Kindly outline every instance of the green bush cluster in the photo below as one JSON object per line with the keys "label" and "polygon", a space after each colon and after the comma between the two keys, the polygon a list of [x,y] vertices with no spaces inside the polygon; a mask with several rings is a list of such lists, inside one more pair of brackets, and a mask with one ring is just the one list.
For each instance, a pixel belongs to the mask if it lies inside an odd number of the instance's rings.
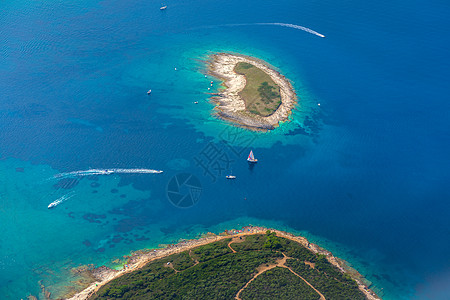
{"label": "green bush cluster", "polygon": [[280,240],[276,235],[274,232],[267,231],[266,234],[266,240],[263,246],[264,248],[275,249],[280,249],[282,246]]}
{"label": "green bush cluster", "polygon": [[249,69],[254,67],[253,65],[245,62],[241,62],[239,67],[243,69]]}
{"label": "green bush cluster", "polygon": [[280,95],[276,88],[268,83],[268,82],[265,81],[261,83],[261,84],[258,88],[259,96],[260,94],[260,99],[266,104],[272,103],[274,99],[278,98],[281,96]]}
{"label": "green bush cluster", "polygon": [[280,88],[273,80],[271,77],[259,68],[247,63],[241,62],[235,65],[234,71],[239,74],[244,75],[246,79],[246,84],[243,90],[239,94],[245,102],[246,110],[253,114],[265,117],[271,115],[277,110],[281,103]]}
{"label": "green bush cluster", "polygon": [[230,239],[226,239],[215,243],[209,244],[192,249],[192,253],[195,258],[200,262],[202,262],[210,260],[216,257],[218,257],[232,252],[228,247],[228,243],[232,240]]}
{"label": "green bush cluster", "polygon": [[244,300],[287,299],[292,299],[313,300],[320,299],[320,295],[309,286],[300,278],[295,275],[285,268],[277,267],[273,269],[261,274],[253,281],[249,285],[246,289],[244,289],[240,296]]}
{"label": "green bush cluster", "polygon": [[315,263],[315,267],[312,268],[301,261],[294,259],[289,259],[286,264],[295,272],[301,276],[323,294],[326,299],[350,299],[354,300],[365,299],[364,295],[358,288],[356,282],[347,275],[342,273],[334,266],[327,261],[325,257],[319,256]]}

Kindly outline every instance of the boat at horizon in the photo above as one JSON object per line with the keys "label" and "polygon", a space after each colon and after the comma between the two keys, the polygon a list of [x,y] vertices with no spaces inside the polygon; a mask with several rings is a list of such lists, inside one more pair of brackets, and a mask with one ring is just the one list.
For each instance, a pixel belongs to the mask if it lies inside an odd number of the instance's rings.
{"label": "boat at horizon", "polygon": [[247,159],[248,162],[251,163],[257,163],[258,160],[255,158],[253,153],[252,150],[251,150]]}

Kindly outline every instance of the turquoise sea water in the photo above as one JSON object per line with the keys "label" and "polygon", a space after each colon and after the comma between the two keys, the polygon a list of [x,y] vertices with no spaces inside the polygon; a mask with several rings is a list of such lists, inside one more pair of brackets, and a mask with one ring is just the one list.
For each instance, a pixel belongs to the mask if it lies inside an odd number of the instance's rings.
{"label": "turquoise sea water", "polygon": [[[70,269],[86,264],[117,266],[112,261],[132,251],[194,237],[201,233],[248,225],[265,225],[302,234],[348,261],[372,282],[372,288],[386,299],[446,299],[450,293],[449,229],[450,105],[447,100],[449,71],[448,4],[443,1],[320,2],[302,1],[171,1],[164,12],[157,1],[108,1],[50,2],[9,1],[0,3],[0,230],[0,299],[18,299],[39,294],[39,280],[57,297],[64,294],[78,279]],[[243,139],[234,141],[228,136],[229,125],[211,116],[212,104],[207,101],[210,80],[215,81],[212,91],[217,91],[218,81],[205,75],[207,54],[219,51],[239,52],[266,60],[292,81],[301,101],[289,121],[270,133],[251,134],[242,129],[233,132]],[[203,189],[196,205],[181,209],[170,204],[166,191],[171,177],[179,173],[195,174]],[[196,162],[210,146],[221,150],[232,161],[225,167],[239,178],[229,183],[221,176],[213,180]],[[144,168],[165,170],[163,174],[127,174],[56,180],[54,174],[91,168]],[[305,26],[325,35],[324,39],[301,30],[273,25],[256,25],[276,22]],[[74,196],[51,211],[46,208],[49,203],[70,192]],[[250,147],[261,162],[250,169],[245,160]],[[227,138],[232,150],[222,142]]]}

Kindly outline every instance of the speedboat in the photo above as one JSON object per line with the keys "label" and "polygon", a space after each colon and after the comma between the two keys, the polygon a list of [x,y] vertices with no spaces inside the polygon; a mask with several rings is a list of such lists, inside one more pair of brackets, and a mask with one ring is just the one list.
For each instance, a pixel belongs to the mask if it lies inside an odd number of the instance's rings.
{"label": "speedboat", "polygon": [[67,200],[68,200],[73,197],[73,193],[69,193],[71,194],[64,195],[51,203],[48,205],[48,209],[50,209],[57,206],[58,205]]}
{"label": "speedboat", "polygon": [[50,209],[57,206],[57,205],[61,203],[61,202],[56,201],[54,202],[53,202],[48,205],[48,209]]}
{"label": "speedboat", "polygon": [[150,95],[152,91],[151,89],[149,90],[148,90],[147,94]]}
{"label": "speedboat", "polygon": [[99,171],[102,173],[100,174],[108,175],[114,173],[114,171],[112,170],[107,169]]}
{"label": "speedboat", "polygon": [[160,7],[160,10],[164,10],[167,9],[167,5],[165,6]]}
{"label": "speedboat", "polygon": [[236,176],[232,175],[232,170],[231,170],[229,175],[226,176],[226,179],[236,179]]}

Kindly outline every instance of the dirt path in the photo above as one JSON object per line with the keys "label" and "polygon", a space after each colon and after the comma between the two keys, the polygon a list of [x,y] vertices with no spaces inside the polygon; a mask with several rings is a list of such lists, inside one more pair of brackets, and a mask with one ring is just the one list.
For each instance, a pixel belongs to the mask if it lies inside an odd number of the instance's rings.
{"label": "dirt path", "polygon": [[176,270],[171,262],[170,262],[164,267],[168,267],[174,270],[176,274],[177,273],[181,271]]}
{"label": "dirt path", "polygon": [[194,262],[194,265],[193,266],[197,265],[198,263],[199,265],[199,261],[195,258],[192,256],[192,249],[189,250],[189,255]]}
{"label": "dirt path", "polygon": [[320,299],[322,300],[326,300],[326,299],[317,289],[301,276],[292,270],[290,267],[283,265],[284,266],[280,266],[286,268],[292,273],[300,278],[309,286],[316,292],[320,295]]}
{"label": "dirt path", "polygon": [[231,246],[232,243],[241,243],[245,241],[245,235],[244,237],[240,236],[238,237],[236,237],[232,238],[232,240],[228,243],[228,247],[233,253],[237,253],[236,252]]}
{"label": "dirt path", "polygon": [[286,256],[285,256],[282,258],[278,259],[276,264],[264,265],[261,266],[257,268],[257,274],[246,283],[244,287],[239,290],[235,297],[236,300],[242,300],[240,297],[241,292],[254,280],[260,275],[263,273],[276,267],[282,265],[286,262]]}
{"label": "dirt path", "polygon": [[228,244],[228,248],[234,253],[236,253],[236,251],[231,247],[231,243],[233,243],[233,241],[230,241]]}
{"label": "dirt path", "polygon": [[240,295],[243,290],[248,287],[248,285],[260,275],[263,273],[276,267],[280,267],[288,269],[289,271],[300,278],[309,286],[316,292],[320,295],[320,299],[322,300],[326,300],[326,298],[313,286],[306,280],[298,274],[295,272],[289,267],[285,265],[287,259],[291,259],[288,257],[283,253],[282,252],[283,257],[277,260],[276,264],[267,265],[263,265],[259,267],[258,266],[257,272],[258,271],[256,275],[246,283],[244,287],[239,290],[235,297],[236,300],[241,300]]}

